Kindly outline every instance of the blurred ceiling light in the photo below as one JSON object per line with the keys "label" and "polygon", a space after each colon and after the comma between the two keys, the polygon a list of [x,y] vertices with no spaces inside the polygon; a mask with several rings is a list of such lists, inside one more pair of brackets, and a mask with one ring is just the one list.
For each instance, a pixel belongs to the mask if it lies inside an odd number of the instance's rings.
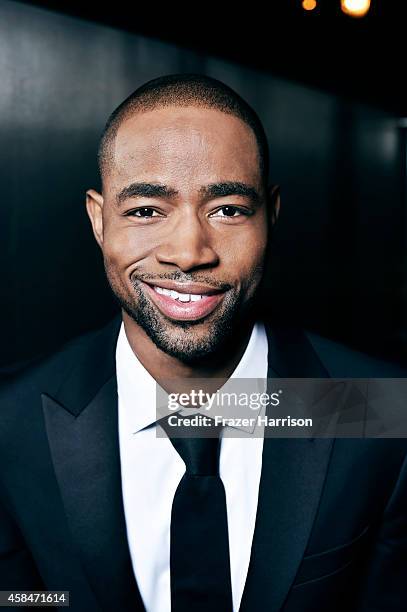
{"label": "blurred ceiling light", "polygon": [[303,8],[308,11],[314,10],[316,8],[317,4],[316,0],[303,0],[302,3]]}
{"label": "blurred ceiling light", "polygon": [[351,16],[356,17],[362,17],[366,15],[370,8],[371,0],[341,0],[341,7],[343,12]]}

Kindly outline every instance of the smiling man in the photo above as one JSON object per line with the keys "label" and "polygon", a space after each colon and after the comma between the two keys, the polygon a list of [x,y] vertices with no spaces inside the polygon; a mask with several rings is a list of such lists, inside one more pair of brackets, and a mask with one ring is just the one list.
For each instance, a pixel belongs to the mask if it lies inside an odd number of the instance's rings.
{"label": "smiling man", "polygon": [[271,232],[279,213],[278,190],[268,182],[268,145],[259,117],[238,94],[217,80],[201,75],[168,75],[142,85],[111,114],[98,148],[102,190],[88,189],[86,204],[95,239],[100,247],[109,284],[121,307],[121,313],[103,329],[78,338],[16,376],[1,390],[0,453],[0,590],[69,590],[72,611],[223,612],[402,612],[407,600],[407,445],[404,439],[265,438],[257,429],[237,428],[239,436],[228,437],[229,426],[215,427],[214,436],[171,437],[167,420],[158,418],[155,401],[156,381],[204,378],[208,380],[301,378],[402,377],[404,372],[308,332],[274,327],[263,315],[273,305],[263,286],[272,249]]}
{"label": "smiling man", "polygon": [[[109,282],[123,309],[127,337],[148,370],[154,375],[178,372],[230,373],[240,358],[253,324],[252,305],[262,276],[267,238],[268,215],[274,218],[278,210],[277,200],[268,192],[267,173],[267,143],[260,123],[247,105],[231,99],[226,89],[192,81],[182,89],[169,80],[139,89],[117,109],[108,123],[100,146],[99,159],[103,183],[103,195],[89,190],[87,205],[96,239],[102,249]],[[238,325],[240,333],[235,339],[236,349],[225,352],[225,343],[230,340]]]}

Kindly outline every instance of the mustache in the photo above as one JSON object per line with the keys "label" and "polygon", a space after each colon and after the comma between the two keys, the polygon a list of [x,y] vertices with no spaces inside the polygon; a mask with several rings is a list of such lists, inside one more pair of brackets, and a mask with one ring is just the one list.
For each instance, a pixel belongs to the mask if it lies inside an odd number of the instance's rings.
{"label": "mustache", "polygon": [[130,276],[132,284],[138,281],[149,281],[150,283],[161,280],[170,280],[180,282],[192,282],[205,284],[215,289],[225,291],[233,289],[233,285],[225,281],[215,279],[211,276],[203,274],[198,274],[184,273],[180,271],[177,271],[159,274],[134,271]]}

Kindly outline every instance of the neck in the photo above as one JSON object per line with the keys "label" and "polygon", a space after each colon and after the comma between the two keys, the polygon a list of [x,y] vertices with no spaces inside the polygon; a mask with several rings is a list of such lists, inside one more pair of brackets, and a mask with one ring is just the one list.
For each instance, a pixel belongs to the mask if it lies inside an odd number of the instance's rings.
{"label": "neck", "polygon": [[127,338],[134,353],[142,364],[155,380],[169,379],[212,378],[227,380],[233,372],[241,359],[248,344],[254,323],[252,319],[248,318],[244,325],[239,326],[239,333],[234,334],[216,353],[194,364],[187,364],[168,354],[157,347],[145,332],[126,312],[122,311],[123,322]]}

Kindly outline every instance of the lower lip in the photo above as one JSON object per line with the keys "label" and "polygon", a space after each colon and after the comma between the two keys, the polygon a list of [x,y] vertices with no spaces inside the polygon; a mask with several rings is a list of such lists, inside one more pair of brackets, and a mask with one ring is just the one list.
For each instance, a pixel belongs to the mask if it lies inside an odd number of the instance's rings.
{"label": "lower lip", "polygon": [[199,301],[182,302],[165,295],[157,293],[148,283],[143,283],[154,302],[163,314],[169,318],[176,320],[191,321],[199,320],[212,312],[223,299],[225,293],[219,293],[202,297]]}

